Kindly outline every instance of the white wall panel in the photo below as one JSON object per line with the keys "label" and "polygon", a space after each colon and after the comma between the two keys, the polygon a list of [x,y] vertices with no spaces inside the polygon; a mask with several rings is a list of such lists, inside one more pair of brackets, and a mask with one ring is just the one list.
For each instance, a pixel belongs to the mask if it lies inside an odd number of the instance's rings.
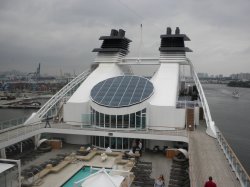
{"label": "white wall panel", "polygon": [[156,129],[160,130],[169,129],[169,130],[177,128],[184,128],[185,126],[185,116],[186,114],[185,109],[178,109],[174,107],[163,106],[159,106],[151,105],[148,112],[149,112],[150,115],[148,121],[148,126],[152,129]]}

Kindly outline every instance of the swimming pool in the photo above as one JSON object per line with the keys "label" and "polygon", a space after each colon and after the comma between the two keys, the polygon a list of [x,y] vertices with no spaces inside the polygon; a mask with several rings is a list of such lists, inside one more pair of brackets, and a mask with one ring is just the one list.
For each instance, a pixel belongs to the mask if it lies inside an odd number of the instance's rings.
{"label": "swimming pool", "polygon": [[92,170],[92,172],[90,172],[90,168],[89,166],[85,166],[79,170],[69,179],[60,187],[72,187],[74,186],[74,182],[76,182],[84,178],[85,178],[90,175],[98,171],[96,170]]}

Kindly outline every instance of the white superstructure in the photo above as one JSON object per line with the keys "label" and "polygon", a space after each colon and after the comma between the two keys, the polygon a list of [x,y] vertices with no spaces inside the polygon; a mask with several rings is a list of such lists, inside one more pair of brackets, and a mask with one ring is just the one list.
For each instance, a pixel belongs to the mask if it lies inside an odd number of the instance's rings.
{"label": "white superstructure", "polygon": [[[103,36],[99,38],[103,41],[101,47],[93,50],[97,55],[93,65],[89,70],[79,75],[57,93],[37,112],[31,115],[26,122],[22,125],[3,130],[0,141],[1,156],[6,157],[7,153],[13,149],[18,149],[22,150],[24,140],[33,137],[33,141],[37,147],[41,134],[45,133],[49,136],[63,139],[70,144],[87,144],[102,149],[109,148],[113,150],[121,150],[126,151],[132,149],[133,141],[142,142],[143,149],[158,150],[164,150],[168,147],[174,148],[179,147],[187,150],[189,141],[190,141],[188,131],[194,131],[197,126],[199,126],[199,121],[205,118],[207,127],[206,132],[208,135],[217,138],[225,153],[236,173],[242,186],[247,186],[250,181],[240,167],[236,158],[229,150],[219,131],[216,127],[210,113],[207,101],[201,85],[191,62],[186,56],[186,52],[192,51],[184,45],[184,41],[189,41],[189,38],[184,34],[180,34],[178,27],[173,35],[170,28],[167,28],[167,33],[161,36],[161,42],[159,58],[127,58],[129,44],[131,41],[125,37],[125,31],[121,30],[111,30],[110,36]],[[183,73],[183,67],[189,67],[189,79],[187,79]],[[150,66],[154,66],[150,71],[144,72]],[[139,68],[147,66],[147,68]]]}
{"label": "white superstructure", "polygon": [[[104,40],[101,48],[94,50],[98,53],[95,62],[99,65],[86,79],[79,87],[64,106],[63,118],[65,122],[71,125],[92,125],[105,128],[136,128],[162,130],[184,129],[186,124],[186,108],[177,108],[177,103],[179,98],[180,88],[180,66],[185,60],[185,53],[184,40],[187,39],[186,35],[174,34],[162,35],[162,45],[160,49],[160,59],[158,60],[159,66],[156,72],[149,78],[154,87],[152,95],[148,98],[133,105],[125,106],[105,106],[91,99],[91,89],[100,82],[126,74],[125,70],[118,63],[122,62],[128,52],[128,43],[131,41],[125,37],[125,33],[121,29],[116,35],[114,30],[112,30],[111,35],[102,37],[99,39]],[[129,94],[125,88],[123,95],[118,95],[118,93],[105,90],[107,92],[101,97],[107,97],[107,94],[121,100]],[[170,38],[172,40],[177,38],[177,47],[171,46],[166,48],[165,43]],[[133,89],[132,93],[129,97],[133,98],[139,91],[137,89],[138,85],[132,85],[132,87],[127,89]],[[112,90],[119,89],[111,85],[109,89]],[[124,82],[120,82],[120,87],[126,86]],[[181,46],[178,47],[179,38]],[[138,81],[136,78],[131,81]],[[175,40],[171,45],[174,45]],[[130,68],[128,65],[126,69]]]}

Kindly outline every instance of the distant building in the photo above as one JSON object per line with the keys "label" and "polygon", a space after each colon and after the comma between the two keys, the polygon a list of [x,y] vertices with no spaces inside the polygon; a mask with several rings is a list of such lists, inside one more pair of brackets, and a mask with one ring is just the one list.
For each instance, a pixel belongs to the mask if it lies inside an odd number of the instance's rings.
{"label": "distant building", "polygon": [[208,73],[197,73],[197,76],[200,78],[208,78],[209,77]]}
{"label": "distant building", "polygon": [[240,73],[238,74],[234,74],[230,75],[231,78],[237,80],[246,81],[250,80],[250,73]]}

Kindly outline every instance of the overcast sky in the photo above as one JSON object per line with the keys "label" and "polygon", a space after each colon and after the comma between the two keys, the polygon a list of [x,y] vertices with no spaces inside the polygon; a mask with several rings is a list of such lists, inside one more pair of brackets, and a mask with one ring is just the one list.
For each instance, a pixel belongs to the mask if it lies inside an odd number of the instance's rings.
{"label": "overcast sky", "polygon": [[140,39],[140,24],[143,23],[143,36],[142,55],[149,57],[159,57],[160,34],[165,34],[167,26],[175,27],[179,26],[182,33],[187,34],[192,41],[186,42],[186,46],[192,48],[193,52],[186,55],[192,60],[195,65],[197,72],[207,72],[210,74],[222,74],[227,75],[240,72],[250,72],[250,0],[188,0],[69,0],[0,0],[0,71],[5,71],[14,69],[26,72],[36,71],[35,70],[39,62],[41,63],[41,73],[54,74],[59,74],[61,68],[63,72],[79,73],[89,66],[93,61],[96,54],[91,52],[93,48],[100,46],[99,36],[104,35],[109,35],[110,29],[115,28],[117,29],[122,28],[126,31],[126,36],[133,41],[130,45],[130,52],[129,56],[137,56]]}

